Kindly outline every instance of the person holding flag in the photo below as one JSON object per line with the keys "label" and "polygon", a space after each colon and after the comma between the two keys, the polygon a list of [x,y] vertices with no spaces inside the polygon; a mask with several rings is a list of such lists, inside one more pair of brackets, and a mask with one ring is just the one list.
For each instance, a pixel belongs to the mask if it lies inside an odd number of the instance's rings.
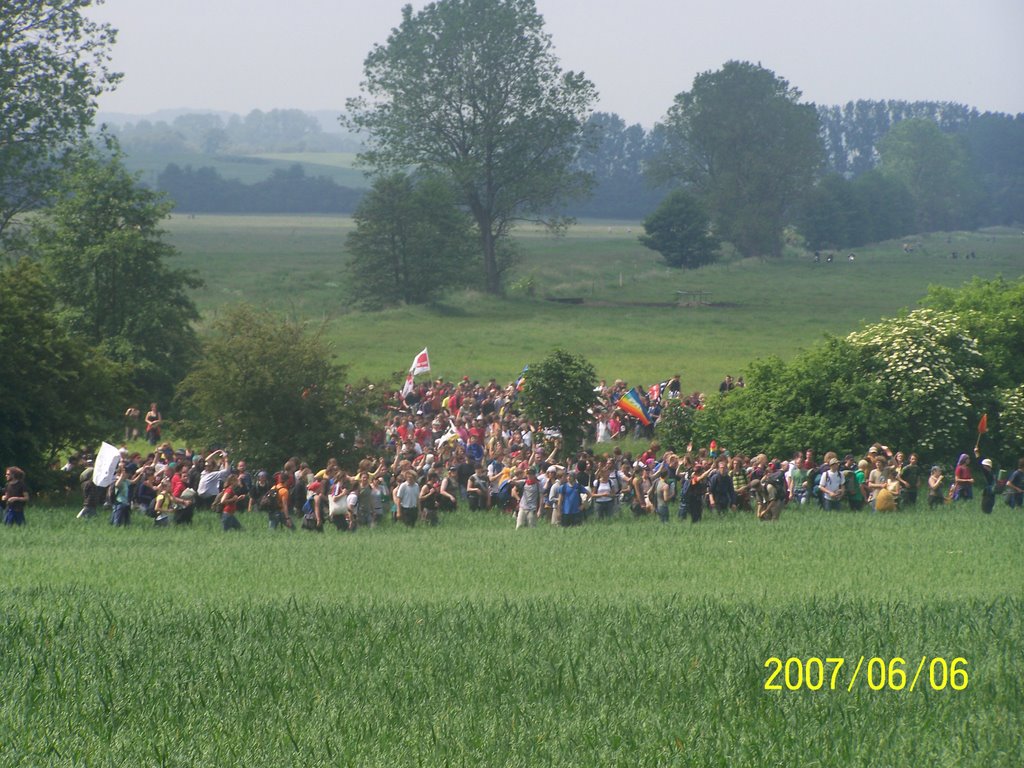
{"label": "person holding flag", "polygon": [[620,397],[615,404],[617,408],[636,419],[644,426],[650,426],[651,422],[646,408],[640,396],[635,387],[634,387]]}
{"label": "person holding flag", "polygon": [[407,405],[411,405],[409,398],[414,392],[414,376],[431,371],[428,352],[426,346],[419,354],[415,356],[411,365],[401,392],[401,400]]}

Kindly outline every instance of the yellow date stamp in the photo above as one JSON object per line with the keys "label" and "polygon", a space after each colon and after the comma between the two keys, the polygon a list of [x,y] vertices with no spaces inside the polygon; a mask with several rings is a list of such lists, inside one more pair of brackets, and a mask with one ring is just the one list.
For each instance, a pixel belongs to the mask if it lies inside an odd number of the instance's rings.
{"label": "yellow date stamp", "polygon": [[771,657],[764,662],[764,668],[768,670],[764,685],[765,691],[794,691],[845,690],[852,693],[856,685],[874,691],[888,690],[912,692],[919,687],[939,691],[964,691],[969,685],[968,662],[964,657],[921,656],[919,660],[915,657],[909,661],[899,656],[888,658],[862,655],[848,663],[846,657],[791,657],[787,658]]}

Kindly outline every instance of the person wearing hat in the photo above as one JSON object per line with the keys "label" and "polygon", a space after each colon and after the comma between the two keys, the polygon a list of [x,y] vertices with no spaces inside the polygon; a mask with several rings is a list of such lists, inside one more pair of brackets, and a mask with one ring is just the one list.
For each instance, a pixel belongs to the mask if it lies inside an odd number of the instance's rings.
{"label": "person wearing hat", "polygon": [[823,509],[827,511],[838,511],[843,494],[843,476],[840,470],[840,460],[834,455],[829,461],[828,469],[822,473],[819,479],[819,486]]}
{"label": "person wearing hat", "polygon": [[975,451],[975,456],[980,460],[979,465],[979,470],[981,474],[982,486],[981,508],[983,513],[990,514],[993,510],[995,502],[995,476],[992,459],[988,458],[981,459],[979,450],[976,446]]}

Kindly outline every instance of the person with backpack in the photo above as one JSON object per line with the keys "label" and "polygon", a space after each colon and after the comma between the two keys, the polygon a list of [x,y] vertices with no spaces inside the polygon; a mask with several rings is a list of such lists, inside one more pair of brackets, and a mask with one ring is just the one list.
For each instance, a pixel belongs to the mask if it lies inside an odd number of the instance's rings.
{"label": "person with backpack", "polygon": [[866,501],[865,489],[866,473],[870,465],[866,460],[862,459],[855,466],[844,471],[844,491],[851,511],[859,511],[864,508]]}
{"label": "person with backpack", "polygon": [[820,475],[818,483],[823,509],[827,511],[839,511],[843,493],[843,476],[840,470],[839,458],[834,456],[830,459],[827,471]]}
{"label": "person with backpack", "polygon": [[328,507],[327,489],[326,484],[315,480],[309,487],[311,495],[303,505],[303,519],[301,527],[306,530],[323,533],[323,523]]}
{"label": "person with backpack", "polygon": [[778,502],[778,508],[773,508],[770,512],[775,515],[773,519],[778,519],[778,513],[788,500],[788,487],[785,475],[785,471],[779,468],[774,461],[769,464],[760,480],[762,489],[766,486],[774,486],[774,491],[771,495],[771,502]]}
{"label": "person with backpack", "polygon": [[281,527],[292,528],[290,513],[290,490],[286,473],[282,471],[275,474],[273,488],[260,499],[259,507],[268,514],[269,529],[275,529]]}

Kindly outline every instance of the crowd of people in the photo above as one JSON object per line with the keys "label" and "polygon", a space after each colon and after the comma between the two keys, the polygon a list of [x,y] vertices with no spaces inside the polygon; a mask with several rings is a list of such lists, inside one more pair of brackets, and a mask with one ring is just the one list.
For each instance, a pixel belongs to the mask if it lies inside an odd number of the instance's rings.
{"label": "crowd of people", "polygon": [[[372,434],[355,438],[362,458],[355,466],[343,468],[333,459],[316,468],[294,456],[278,468],[250,468],[244,458],[230,456],[223,450],[194,451],[159,440],[162,418],[155,402],[143,420],[131,408],[126,414],[126,434],[132,436],[136,420],[143,423],[154,450],[145,455],[122,448],[112,483],[97,485],[87,456],[74,457],[64,469],[82,487],[83,503],[78,516],[88,520],[109,509],[111,524],[124,527],[140,514],[158,525],[190,525],[198,509],[217,513],[224,531],[241,529],[240,516],[263,516],[270,528],[323,532],[328,526],[351,533],[389,519],[408,526],[437,524],[442,513],[465,507],[472,511],[497,510],[513,516],[517,528],[535,526],[540,520],[567,527],[627,514],[698,522],[708,513],[749,512],[762,521],[777,521],[785,505],[885,512],[916,505],[922,493],[930,506],[980,495],[982,511],[992,512],[998,486],[991,459],[962,454],[950,479],[937,466],[925,471],[917,456],[874,444],[861,456],[797,452],[788,457],[749,456],[716,451],[715,446],[682,452],[662,451],[652,433],[663,402],[674,398],[695,409],[703,406],[703,393],[682,394],[678,376],[642,391],[650,425],[615,408],[617,400],[636,388],[619,381],[596,388],[589,448],[568,455],[557,432],[534,425],[514,408],[519,384],[432,381],[398,395],[386,418]],[[5,524],[23,524],[27,493],[23,471],[9,467],[4,495]],[[1024,461],[1005,482],[1006,499],[1012,508],[1024,503]],[[627,433],[651,441],[636,457],[614,442]]]}

